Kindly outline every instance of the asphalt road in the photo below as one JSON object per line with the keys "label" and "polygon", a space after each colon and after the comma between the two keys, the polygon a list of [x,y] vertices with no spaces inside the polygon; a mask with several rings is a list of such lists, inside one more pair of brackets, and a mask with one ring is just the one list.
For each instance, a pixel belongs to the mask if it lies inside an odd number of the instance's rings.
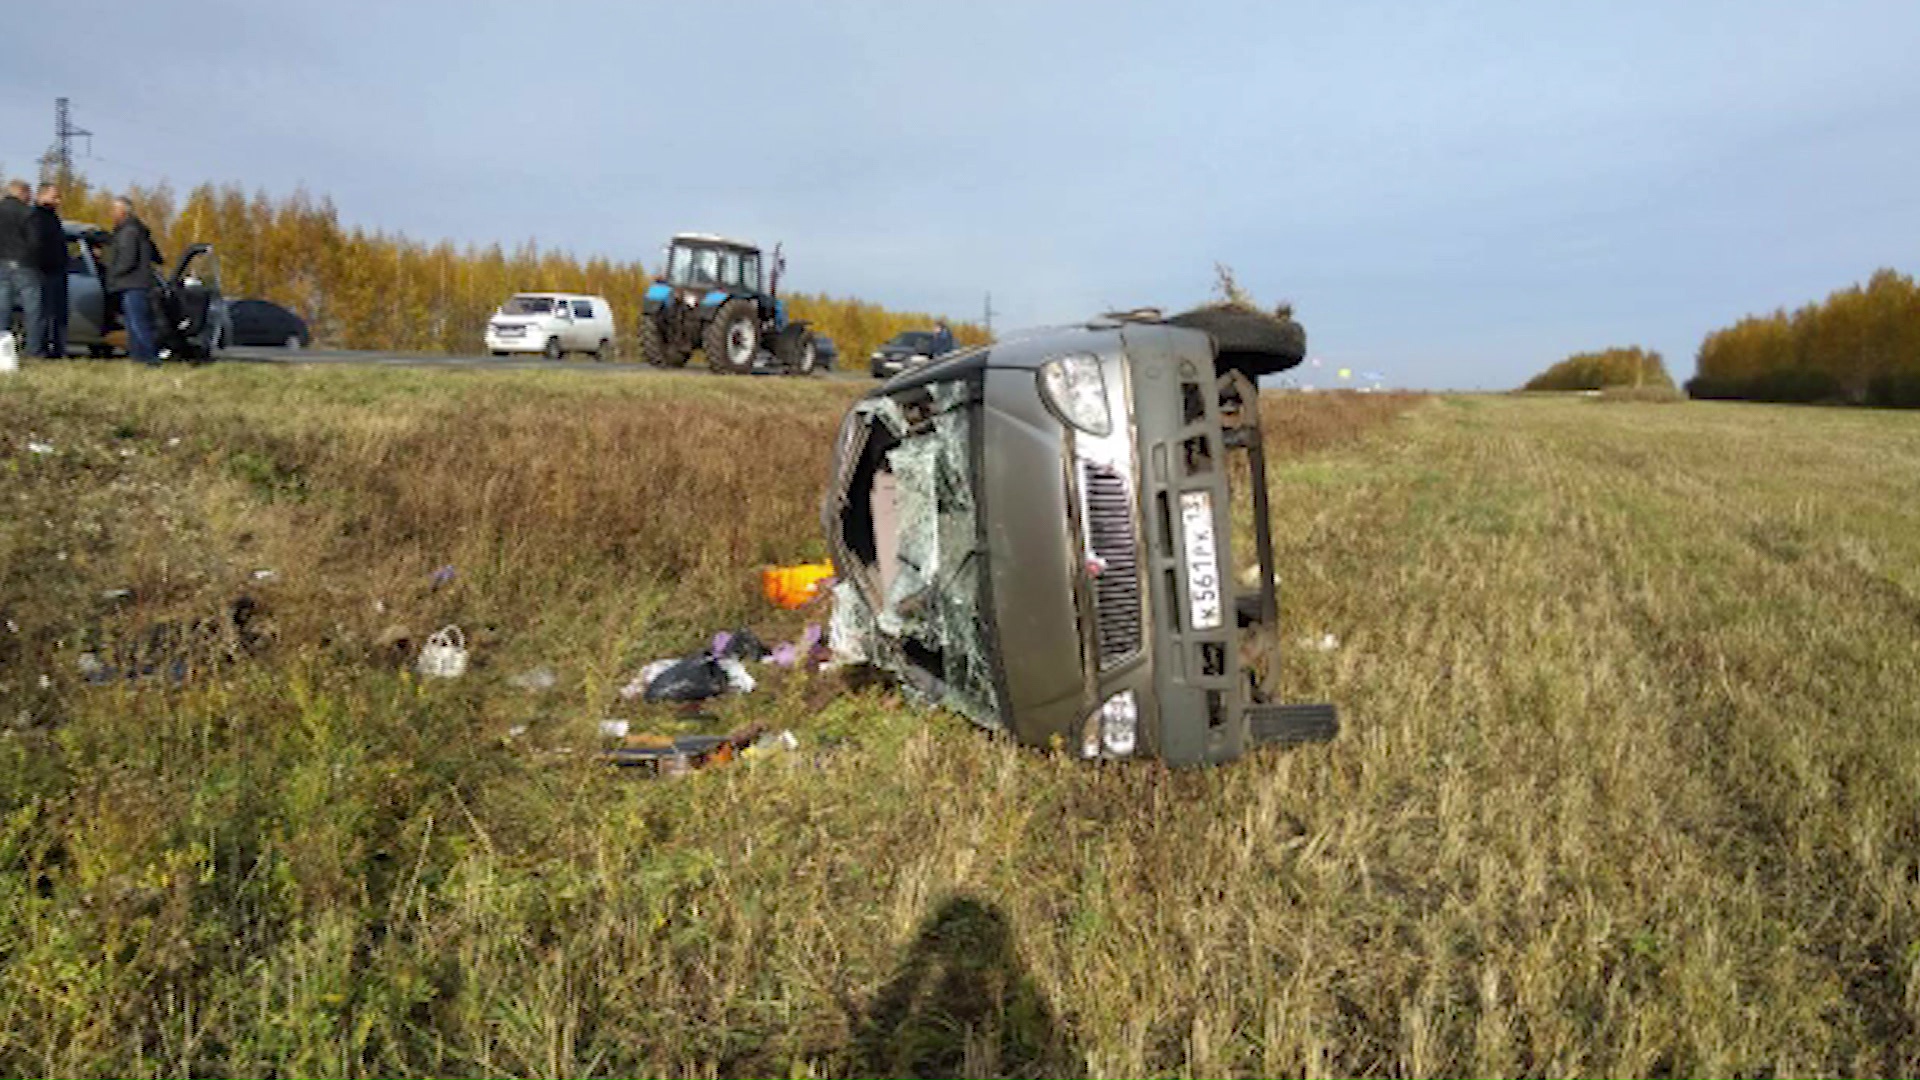
{"label": "asphalt road", "polygon": [[[266,347],[242,347],[223,350],[220,361],[274,364],[376,366],[516,371],[545,370],[604,374],[649,375],[661,374],[665,371],[635,362],[600,362],[585,358],[550,361],[536,355],[497,357],[487,355],[453,356],[448,355],[316,349],[294,350]],[[834,370],[822,372],[819,377],[843,380],[868,380],[868,373],[862,369],[857,371]],[[705,367],[695,363],[680,371],[687,374],[710,375]]]}

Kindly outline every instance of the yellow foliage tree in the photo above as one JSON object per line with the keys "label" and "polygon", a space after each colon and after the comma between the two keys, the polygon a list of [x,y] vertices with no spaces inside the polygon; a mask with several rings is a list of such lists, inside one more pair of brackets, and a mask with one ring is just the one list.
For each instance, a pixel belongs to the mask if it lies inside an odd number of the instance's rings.
{"label": "yellow foliage tree", "polygon": [[[316,342],[329,347],[439,353],[477,352],[486,320],[500,303],[516,292],[574,292],[607,297],[622,334],[630,339],[640,319],[642,297],[651,279],[640,262],[578,257],[525,242],[506,252],[499,244],[454,246],[342,225],[332,201],[298,189],[289,195],[248,194],[237,185],[200,185],[179,201],[167,184],[125,189],[164,254],[175,258],[186,243],[213,243],[226,296],[264,298],[306,317]],[[807,293],[787,295],[793,314],[835,340],[843,357],[861,358],[899,331],[931,327],[939,316],[891,310],[867,301]],[[105,225],[111,195],[76,175],[64,191],[66,218]],[[984,343],[987,333],[972,323],[950,322],[961,343]]]}

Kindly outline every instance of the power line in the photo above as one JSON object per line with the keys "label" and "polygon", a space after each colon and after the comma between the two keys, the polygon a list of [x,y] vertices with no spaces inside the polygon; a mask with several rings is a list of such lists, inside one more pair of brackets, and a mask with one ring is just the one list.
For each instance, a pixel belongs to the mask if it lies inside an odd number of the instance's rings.
{"label": "power line", "polygon": [[65,188],[71,181],[73,161],[72,144],[75,139],[84,137],[87,141],[87,150],[90,155],[92,132],[75,126],[71,119],[70,99],[63,96],[55,99],[55,141],[40,161],[42,182],[52,180]]}

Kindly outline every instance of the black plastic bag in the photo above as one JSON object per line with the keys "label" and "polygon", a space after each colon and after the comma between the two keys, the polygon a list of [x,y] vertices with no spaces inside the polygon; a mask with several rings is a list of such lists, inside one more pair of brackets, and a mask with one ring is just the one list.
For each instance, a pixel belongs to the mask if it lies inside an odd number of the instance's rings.
{"label": "black plastic bag", "polygon": [[643,695],[646,702],[682,702],[706,700],[727,693],[731,687],[728,677],[716,658],[704,651],[685,657],[659,673],[647,685]]}

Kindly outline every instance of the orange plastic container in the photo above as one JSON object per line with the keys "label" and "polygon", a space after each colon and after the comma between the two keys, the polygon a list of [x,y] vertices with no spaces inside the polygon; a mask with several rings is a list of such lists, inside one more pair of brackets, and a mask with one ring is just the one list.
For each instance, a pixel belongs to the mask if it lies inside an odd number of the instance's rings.
{"label": "orange plastic container", "polygon": [[763,592],[769,601],[782,608],[791,609],[802,607],[816,598],[822,582],[833,577],[834,569],[831,563],[817,563],[782,567],[768,567],[763,570]]}

